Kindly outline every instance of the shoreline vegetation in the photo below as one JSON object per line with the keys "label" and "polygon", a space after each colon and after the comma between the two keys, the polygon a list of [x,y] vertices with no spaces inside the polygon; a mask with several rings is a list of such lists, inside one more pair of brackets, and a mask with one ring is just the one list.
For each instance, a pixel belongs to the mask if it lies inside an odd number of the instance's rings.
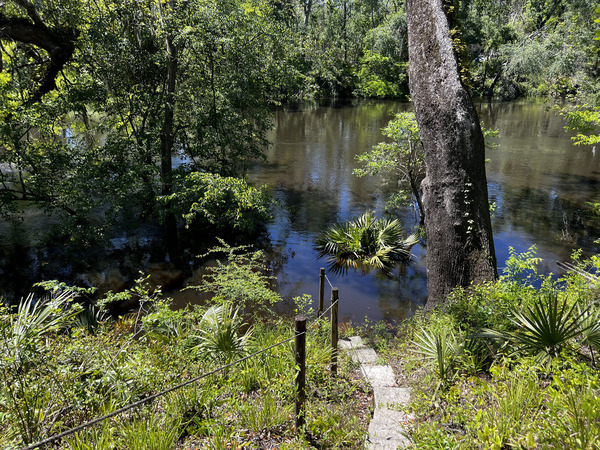
{"label": "shoreline vegetation", "polygon": [[[401,323],[344,324],[342,336],[362,335],[393,368],[399,385],[413,389],[407,412],[415,417],[407,427],[410,441],[419,448],[596,448],[600,442],[600,379],[596,363],[600,345],[600,312],[596,299],[600,283],[589,278],[600,266],[600,258],[583,261],[575,253],[573,263],[579,269],[559,278],[536,273],[538,261],[534,248],[523,254],[513,253],[500,281],[457,291],[443,308],[421,312]],[[0,446],[18,449],[115,410],[293,336],[293,321],[271,314],[270,303],[280,300],[268,287],[269,277],[261,271],[255,254],[231,254],[206,281],[216,293],[206,305],[173,310],[168,299],[145,289],[143,280],[117,300],[135,296],[140,308],[120,318],[103,314],[102,303],[86,310],[76,300],[83,294],[61,286],[46,302],[31,298],[21,302],[19,309],[4,307],[0,310],[2,390],[0,402]],[[337,378],[329,374],[329,326],[325,320],[316,320],[308,295],[295,299],[295,310],[308,316],[313,328],[307,335],[307,382],[306,427],[301,433],[294,430],[294,350],[291,341],[142,406],[65,437],[54,445],[71,449],[112,448],[361,448],[372,412],[372,395],[357,371],[358,365],[341,355]],[[240,292],[249,293],[242,302],[233,302]]]}
{"label": "shoreline vegetation", "polygon": [[[260,254],[235,254],[232,250],[227,261],[216,267],[203,286],[210,286],[213,295],[206,305],[174,310],[158,290],[150,293],[143,277],[132,290],[110,296],[86,308],[78,302],[87,292],[46,284],[51,295],[42,299],[31,296],[16,307],[3,306],[0,310],[1,355],[0,444],[1,448],[23,448],[144,399],[203,374],[209,375],[196,382],[65,437],[51,445],[72,449],[113,448],[167,449],[178,448],[309,448],[360,447],[366,433],[372,401],[368,386],[357,374],[357,365],[341,356],[335,378],[330,374],[329,325],[325,319],[316,319],[307,296],[296,299],[296,310],[309,315],[311,324],[307,337],[307,391],[305,429],[301,432],[294,431],[294,369],[293,319],[276,315],[270,307],[282,299],[268,287],[270,279],[257,261]],[[132,300],[139,305],[136,310],[119,317],[108,315],[108,304]],[[266,349],[267,350],[230,367],[232,363]]]}
{"label": "shoreline vegetation", "polygon": [[597,354],[600,349],[600,311],[597,299],[600,282],[595,276],[599,261],[597,256],[583,262],[575,252],[573,264],[577,269],[560,277],[538,274],[536,268],[540,261],[533,248],[522,254],[513,253],[499,281],[454,291],[448,303],[430,312],[422,311],[393,331],[387,324],[376,324],[367,332],[378,353],[394,368],[400,386],[411,386],[411,402],[406,412],[414,414],[414,420],[405,427],[415,447],[427,449],[578,448],[592,449],[600,447],[600,375],[597,364]]}

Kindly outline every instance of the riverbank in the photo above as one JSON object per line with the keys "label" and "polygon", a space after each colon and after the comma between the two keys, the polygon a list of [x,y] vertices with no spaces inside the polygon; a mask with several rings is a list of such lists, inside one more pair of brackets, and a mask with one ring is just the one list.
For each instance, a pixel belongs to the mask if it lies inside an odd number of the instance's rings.
{"label": "riverbank", "polygon": [[[318,268],[324,266],[313,246],[320,233],[334,223],[352,220],[370,210],[383,217],[386,201],[395,188],[394,184],[383,186],[377,177],[358,178],[351,173],[359,166],[356,157],[384,139],[380,131],[395,113],[411,109],[409,103],[392,101],[354,100],[348,103],[275,111],[275,128],[269,135],[268,161],[255,161],[249,165],[248,182],[254,186],[269,185],[277,204],[261,245],[277,279],[274,284],[285,301],[306,293],[316,297],[318,290]],[[586,256],[597,252],[600,226],[588,203],[596,202],[600,157],[589,148],[572,146],[570,133],[564,131],[564,119],[548,108],[548,102],[529,101],[480,103],[477,107],[483,126],[500,131],[494,147],[487,152],[487,170],[496,252],[499,266],[503,268],[512,248],[522,253],[535,243],[544,262],[539,271],[559,273],[556,261],[567,261],[574,249],[581,248]],[[23,224],[0,221],[0,233],[5,239],[0,245],[0,287],[8,298],[18,299],[26,295],[31,283],[54,278],[69,283],[76,279],[80,286],[105,284],[103,289],[117,291],[138,276],[140,270],[167,265],[160,230],[126,219],[116,230],[106,231],[106,250],[115,247],[112,256],[92,247],[76,249],[70,235],[52,234],[49,246],[37,248],[38,238],[49,231],[57,219],[32,206],[26,212]],[[348,273],[340,277],[330,274],[332,284],[344,286],[342,320],[360,323],[365,319],[400,321],[416,312],[426,299],[425,249],[416,245],[414,261],[394,281],[376,273]],[[185,256],[190,263],[174,287],[194,284],[201,273],[196,255],[205,252],[208,244],[190,248]],[[194,290],[168,292],[178,305],[203,302]],[[395,210],[408,235],[418,220],[412,207]],[[194,238],[202,240],[204,233],[195,233]]]}
{"label": "riverbank", "polygon": [[456,291],[448,303],[429,313],[422,312],[398,326],[382,322],[360,332],[368,344],[373,346],[380,358],[393,368],[396,384],[411,388],[411,404],[399,410],[412,415],[413,420],[403,423],[411,444],[424,449],[455,448],[596,448],[600,440],[600,373],[597,363],[600,346],[600,309],[596,302],[600,282],[590,277],[589,272],[595,273],[600,265],[598,258],[576,261],[578,272],[569,273],[557,280],[535,273],[536,260],[530,255],[517,255],[509,261],[511,270],[499,282],[476,287],[470,292]]}
{"label": "riverbank", "polygon": [[[117,320],[102,320],[86,327],[74,321],[72,313],[59,314],[45,325],[33,328],[48,312],[42,304],[42,309],[13,315],[0,309],[0,323],[3,336],[2,389],[0,423],[0,447],[5,448],[22,448],[40,441],[70,449],[105,448],[153,448],[157,449],[226,448],[245,446],[256,448],[360,448],[366,434],[371,412],[372,396],[350,359],[341,356],[335,378],[329,371],[328,327],[325,322],[316,322],[307,337],[307,390],[305,428],[302,433],[294,430],[294,380],[293,323],[275,318],[255,323],[249,330],[231,310],[227,313],[221,309],[175,311],[159,308],[141,315],[131,314]],[[33,326],[16,328],[14,319]]]}
{"label": "riverbank", "polygon": [[[595,302],[600,284],[574,272],[556,283],[548,277],[515,278],[533,269],[534,260],[521,255],[511,276],[468,292],[457,291],[447,305],[429,313],[421,312],[403,323],[376,322],[358,327],[343,326],[345,336],[360,334],[375,351],[353,358],[351,353],[340,353],[337,377],[330,374],[329,328],[326,322],[312,319],[307,339],[307,371],[306,426],[301,434],[294,429],[295,376],[292,321],[272,316],[253,321],[251,329],[245,324],[248,316],[227,302],[203,308],[171,309],[169,302],[138,288],[142,309],[113,320],[83,313],[68,293],[56,294],[52,303],[24,303],[19,312],[0,308],[0,329],[2,336],[0,446],[17,449],[55,435],[61,447],[75,449],[132,447],[165,449],[228,448],[244,445],[260,448],[300,449],[319,448],[362,448],[366,441],[378,446],[376,424],[382,425],[386,433],[396,426],[416,447],[435,449],[446,446],[468,449],[484,447],[557,448],[591,448],[599,442],[600,400],[600,377],[596,363],[599,350],[600,310]],[[388,364],[391,368],[388,383],[411,391],[409,404],[383,400],[376,386],[366,383],[364,373]],[[553,323],[559,337],[550,342],[516,319],[521,314],[532,322]],[[600,259],[591,262],[600,268]]]}

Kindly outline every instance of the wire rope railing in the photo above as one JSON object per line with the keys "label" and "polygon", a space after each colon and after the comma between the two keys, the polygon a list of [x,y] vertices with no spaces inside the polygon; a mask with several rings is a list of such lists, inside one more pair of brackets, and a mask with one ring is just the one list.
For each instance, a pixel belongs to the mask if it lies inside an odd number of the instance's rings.
{"label": "wire rope railing", "polygon": [[334,287],[328,277],[325,274],[325,278],[328,283],[330,287],[330,288],[334,288]]}
{"label": "wire rope railing", "polygon": [[[321,268],[321,283],[326,279],[331,288],[331,305],[324,311],[320,310],[312,324],[307,329],[306,324],[306,316],[302,314],[295,317],[295,333],[293,337],[287,338],[215,369],[156,393],[96,418],[32,444],[22,447],[22,450],[31,450],[54,443],[68,436],[128,411],[141,406],[163,396],[199,381],[264,353],[274,348],[295,340],[295,362],[297,369],[297,374],[295,384],[296,397],[295,412],[296,419],[295,424],[297,431],[304,426],[304,406],[306,399],[305,387],[306,371],[306,334],[321,323],[321,319],[327,312],[331,311],[331,363],[330,368],[333,376],[337,371],[337,335],[338,325],[337,321],[338,313],[338,291],[324,274],[325,269]],[[319,290],[323,290],[322,284]]]}
{"label": "wire rope railing", "polygon": [[54,442],[105,420],[111,418],[129,410],[136,408],[155,399],[194,383],[202,379],[215,374],[268,351],[278,346],[294,340],[295,336],[283,340],[277,343],[248,355],[230,363],[169,388],[139,400],[126,406],[84,423],[43,440],[22,448],[22,450],[31,450]]}

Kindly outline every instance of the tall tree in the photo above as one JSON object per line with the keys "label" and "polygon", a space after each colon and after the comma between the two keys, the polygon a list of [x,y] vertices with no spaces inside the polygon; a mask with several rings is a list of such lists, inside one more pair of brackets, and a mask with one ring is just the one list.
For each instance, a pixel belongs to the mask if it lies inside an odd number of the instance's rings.
{"label": "tall tree", "polygon": [[[167,74],[164,101],[164,114],[161,132],[161,180],[162,184],[161,195],[168,196],[172,194],[172,158],[175,151],[175,122],[174,118],[176,95],[177,72],[178,66],[178,48],[174,45],[172,32],[167,28],[166,21],[161,3],[159,3],[158,8],[160,20],[160,27],[165,35],[166,67]],[[175,215],[172,211],[168,211],[165,215],[166,241],[168,252],[172,260],[179,263],[179,256],[177,230],[177,225]],[[171,0],[170,4],[164,6],[172,10],[175,9],[175,0]]]}
{"label": "tall tree", "polygon": [[[273,9],[267,2],[232,0],[213,2],[205,0],[58,0],[51,2],[11,0],[0,13],[0,93],[0,214],[8,216],[20,200],[36,201],[52,210],[63,210],[82,223],[92,210],[103,213],[102,227],[126,212],[138,213],[145,219],[161,219],[171,260],[177,260],[176,220],[169,197],[189,185],[181,180],[196,172],[241,176],[246,159],[261,156],[267,144],[266,133],[271,124],[270,102],[278,101],[285,43],[281,26],[271,20]],[[75,48],[69,56],[53,49],[60,44],[66,49]],[[71,9],[79,12],[74,20],[68,18]],[[58,74],[53,69],[54,62],[62,64]],[[60,41],[64,29],[67,37]]]}
{"label": "tall tree", "polygon": [[453,27],[452,6],[443,0],[407,0],[409,47],[409,85],[425,155],[426,176],[422,184],[427,240],[428,308],[444,301],[453,288],[497,278],[496,262],[489,209],[484,150],[484,139],[472,100],[461,78],[461,68],[454,44],[457,30]]}

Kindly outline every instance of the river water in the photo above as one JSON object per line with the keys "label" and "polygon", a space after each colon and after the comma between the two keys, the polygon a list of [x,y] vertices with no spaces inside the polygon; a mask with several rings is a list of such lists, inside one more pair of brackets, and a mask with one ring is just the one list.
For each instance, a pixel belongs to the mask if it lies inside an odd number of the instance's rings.
{"label": "river water", "polygon": [[[269,184],[280,205],[268,229],[279,261],[278,282],[285,299],[307,293],[317,299],[319,268],[328,265],[318,258],[313,248],[315,238],[333,223],[352,219],[369,210],[381,215],[392,186],[383,186],[376,177],[357,178],[351,171],[359,166],[354,157],[384,139],[380,131],[397,112],[411,109],[406,103],[357,101],[277,111],[267,164],[256,164],[248,177],[253,184]],[[588,254],[598,250],[594,241],[599,235],[595,218],[589,216],[586,202],[599,201],[600,156],[593,153],[591,148],[574,147],[560,117],[546,103],[534,102],[478,104],[480,117],[485,128],[498,129],[500,136],[495,141],[497,147],[489,151],[487,166],[490,200],[494,204],[493,225],[498,263],[501,272],[512,246],[517,253],[526,251],[535,244],[540,257],[545,258],[540,271],[558,273],[556,261],[567,260],[574,248],[582,248]],[[426,300],[425,250],[418,246],[413,249],[414,259],[398,279],[389,279],[374,270],[368,273],[327,274],[330,283],[340,289],[340,318],[359,322],[367,316],[375,320],[399,319],[411,314]],[[407,208],[401,213],[404,226],[409,231],[417,224],[417,217],[413,209]]]}
{"label": "river water", "polygon": [[[313,247],[316,237],[334,223],[350,220],[370,210],[382,216],[388,195],[393,191],[393,186],[383,186],[376,177],[358,178],[351,173],[358,165],[355,156],[368,150],[383,139],[381,130],[398,111],[410,110],[410,104],[394,102],[352,101],[281,109],[274,114],[275,127],[270,136],[272,146],[267,150],[268,161],[251,164],[248,180],[253,185],[269,185],[278,204],[268,230],[271,245],[269,253],[277,279],[276,284],[288,305],[293,297],[310,294],[315,306],[318,295],[319,268],[328,266],[326,261],[318,259]],[[488,152],[489,162],[487,166],[490,200],[496,205],[492,217],[499,268],[503,267],[512,246],[517,252],[526,252],[534,243],[544,261],[541,267],[542,272],[558,272],[556,261],[567,260],[574,248],[582,248],[587,255],[598,250],[594,240],[600,237],[597,220],[589,214],[588,202],[599,202],[600,158],[588,147],[574,147],[560,117],[544,102],[480,103],[478,110],[485,128],[500,130],[496,148]],[[423,305],[426,297],[425,250],[416,245],[413,260],[395,280],[374,271],[366,273],[327,274],[330,284],[339,288],[341,320],[348,321],[403,319]],[[10,258],[0,253],[0,278],[13,281],[19,275],[13,271],[20,263],[41,266],[32,276],[46,273],[36,257],[27,257],[27,238],[19,250]],[[168,292],[178,305],[203,300],[194,290]],[[114,277],[114,290],[124,283],[122,275],[108,264],[106,269],[95,277],[105,283]],[[40,233],[49,225],[39,211],[29,211],[28,226]],[[415,211],[409,207],[401,211],[401,221],[409,233],[418,221]],[[3,240],[0,251],[11,238],[9,226],[0,224]],[[150,230],[142,230],[135,236],[140,242],[155,238]],[[189,285],[199,284],[199,271],[186,281]],[[124,251],[123,258],[139,257]],[[97,256],[80,254],[82,260]],[[329,284],[326,291],[327,305],[329,297]]]}

